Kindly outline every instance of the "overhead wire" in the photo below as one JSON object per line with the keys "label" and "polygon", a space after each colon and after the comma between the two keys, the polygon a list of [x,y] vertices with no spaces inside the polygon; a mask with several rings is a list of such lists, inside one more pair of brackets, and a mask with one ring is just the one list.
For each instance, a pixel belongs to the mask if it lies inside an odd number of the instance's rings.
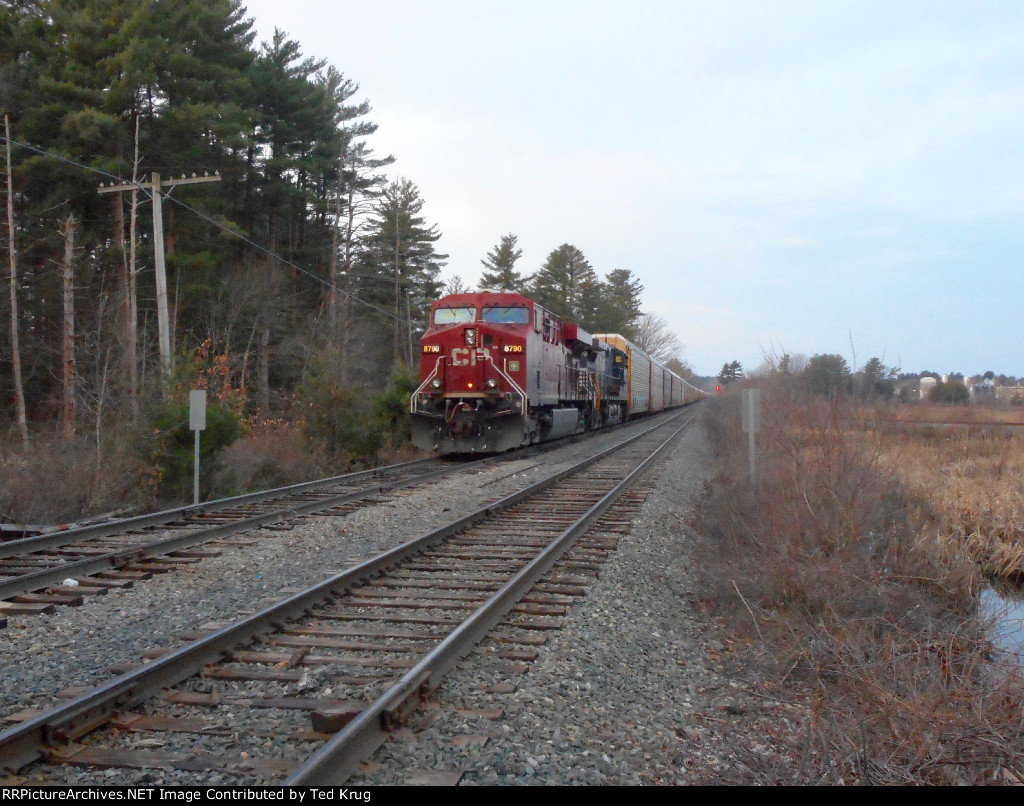
{"label": "overhead wire", "polygon": [[297,264],[287,259],[270,249],[252,240],[241,233],[228,227],[177,198],[165,196],[165,198],[185,208],[201,219],[240,240],[250,246],[290,267],[329,288],[333,289],[355,301],[360,303],[390,318],[400,321],[405,321],[390,312],[362,299],[351,292],[347,292],[340,288],[332,282]]}
{"label": "overhead wire", "polygon": [[[350,291],[346,291],[332,282],[297,264],[198,210],[170,194],[164,194],[164,199],[181,206],[206,222],[238,239],[257,250],[275,259],[281,263],[309,277],[315,281],[353,301],[361,304],[395,321],[403,322],[404,318],[363,299]],[[111,179],[123,184],[131,184],[120,177],[102,170],[10,138],[10,144],[107,178]],[[138,189],[151,199],[153,194],[142,184],[137,184]],[[6,142],[7,138],[0,134],[0,141]]]}

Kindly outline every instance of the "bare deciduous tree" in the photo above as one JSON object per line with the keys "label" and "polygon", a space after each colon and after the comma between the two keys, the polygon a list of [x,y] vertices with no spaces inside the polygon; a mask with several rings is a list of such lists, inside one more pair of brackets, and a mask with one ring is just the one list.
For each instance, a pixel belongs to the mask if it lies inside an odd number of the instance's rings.
{"label": "bare deciduous tree", "polygon": [[21,358],[18,338],[17,273],[17,258],[16,254],[13,197],[13,189],[10,129],[9,117],[5,113],[4,118],[5,127],[7,182],[7,210],[9,235],[11,331],[12,357],[18,425],[24,447],[28,447],[29,442],[27,424],[25,400],[21,369]]}
{"label": "bare deciduous tree", "polygon": [[74,246],[76,227],[76,221],[73,214],[69,214],[63,225],[63,233],[65,249],[62,271],[64,325],[62,343],[62,433],[65,439],[72,439],[75,434],[75,413],[76,409],[75,388],[76,365],[75,358],[74,268]]}
{"label": "bare deciduous tree", "polygon": [[462,279],[460,275],[455,275],[447,281],[445,285],[444,292],[445,295],[450,295],[454,294],[467,293],[472,290]]}
{"label": "bare deciduous tree", "polygon": [[674,358],[682,360],[685,348],[676,333],[671,330],[666,319],[652,313],[644,313],[637,322],[635,343],[650,356],[661,363]]}

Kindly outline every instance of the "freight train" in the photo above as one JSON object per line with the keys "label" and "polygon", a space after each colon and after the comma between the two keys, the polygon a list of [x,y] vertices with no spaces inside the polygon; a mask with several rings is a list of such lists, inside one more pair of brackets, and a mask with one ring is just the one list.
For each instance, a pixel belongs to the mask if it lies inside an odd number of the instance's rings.
{"label": "freight train", "polygon": [[429,326],[421,340],[420,384],[411,397],[412,441],[421,449],[443,453],[495,453],[601,427],[698,400],[704,394],[619,334],[589,334],[573,323],[566,322],[530,299],[517,293],[477,292],[449,295],[432,303]]}

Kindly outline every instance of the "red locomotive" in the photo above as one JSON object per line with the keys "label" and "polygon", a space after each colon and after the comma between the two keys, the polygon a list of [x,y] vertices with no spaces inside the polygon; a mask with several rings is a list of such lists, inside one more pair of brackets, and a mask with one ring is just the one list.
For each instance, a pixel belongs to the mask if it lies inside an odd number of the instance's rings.
{"label": "red locomotive", "polygon": [[478,292],[450,295],[432,303],[429,326],[421,341],[421,383],[411,398],[413,444],[425,450],[449,453],[499,452],[617,422],[632,416],[699,400],[702,392],[653,360],[623,337],[615,334],[593,336],[571,323],[563,323],[558,317],[519,293]]}

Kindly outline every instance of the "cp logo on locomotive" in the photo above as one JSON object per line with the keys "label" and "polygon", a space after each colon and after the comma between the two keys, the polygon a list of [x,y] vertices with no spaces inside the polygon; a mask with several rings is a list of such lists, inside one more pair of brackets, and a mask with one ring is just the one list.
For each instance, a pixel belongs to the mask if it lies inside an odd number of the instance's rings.
{"label": "cp logo on locomotive", "polygon": [[453,366],[476,366],[478,362],[482,362],[491,358],[490,352],[488,348],[474,348],[465,347],[451,349],[451,358]]}

